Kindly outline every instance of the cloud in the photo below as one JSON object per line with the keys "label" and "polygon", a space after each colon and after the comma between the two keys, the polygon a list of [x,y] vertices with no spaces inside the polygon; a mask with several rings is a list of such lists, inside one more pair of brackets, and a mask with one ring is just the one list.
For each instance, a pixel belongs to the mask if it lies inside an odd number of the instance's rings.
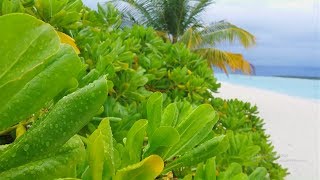
{"label": "cloud", "polygon": [[210,22],[224,19],[245,29],[254,34],[257,39],[257,43],[256,47],[246,50],[237,46],[233,47],[223,45],[222,48],[243,53],[247,59],[250,59],[253,64],[276,65],[307,65],[320,67],[320,52],[316,50],[320,48],[320,41],[317,39],[319,22],[316,22],[317,18],[317,3],[313,0],[248,0],[244,1],[238,0],[217,0],[215,4],[208,8],[207,10],[203,15],[203,20],[208,23]]}
{"label": "cloud", "polygon": [[107,1],[108,0],[82,0],[85,5],[93,9],[97,9],[97,4],[99,3],[103,3]]}

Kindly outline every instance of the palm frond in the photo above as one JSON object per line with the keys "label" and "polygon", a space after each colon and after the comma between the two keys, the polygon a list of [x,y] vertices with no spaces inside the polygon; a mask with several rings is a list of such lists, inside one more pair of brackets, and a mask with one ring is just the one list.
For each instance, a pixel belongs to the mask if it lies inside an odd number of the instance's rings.
{"label": "palm frond", "polygon": [[164,14],[163,19],[167,27],[167,31],[173,36],[177,39],[180,35],[182,35],[185,30],[183,24],[187,16],[189,6],[188,5],[188,0],[163,0],[163,12]]}
{"label": "palm frond", "polygon": [[193,3],[191,2],[189,3],[190,9],[188,12],[188,16],[185,21],[184,23],[185,29],[186,29],[190,27],[195,25],[193,24],[197,24],[199,20],[199,16],[205,9],[206,8],[210,5],[214,3],[214,1],[212,0],[198,0]]}
{"label": "palm frond", "polygon": [[158,3],[156,2],[161,2],[158,0],[113,0],[112,2],[119,11],[123,13],[124,19],[124,20],[133,22],[133,23],[141,25],[149,26],[153,26],[157,24],[159,24],[158,21],[159,19],[157,15],[158,7]]}
{"label": "palm frond", "polygon": [[246,60],[244,58],[241,54],[237,54],[230,52],[224,51],[214,48],[204,48],[200,49],[194,50],[195,53],[197,53],[204,58],[207,59],[209,65],[212,65],[217,67],[221,69],[227,74],[228,74],[228,67],[234,72],[238,70],[246,74],[252,74],[253,70],[253,66]]}
{"label": "palm frond", "polygon": [[256,41],[254,35],[253,35],[247,31],[228,22],[223,21],[219,21],[219,22],[214,23],[207,27],[206,27],[199,32],[200,33],[203,40],[201,44],[199,44],[199,47],[208,47],[208,46],[212,47],[223,42],[228,42],[232,44],[238,41],[240,44],[246,48],[251,47],[249,46],[255,45]]}
{"label": "palm frond", "polygon": [[184,34],[179,38],[179,42],[184,44],[190,49],[194,49],[194,47],[195,47],[202,43],[202,38],[198,32],[197,32],[196,28],[190,27],[190,28],[186,30]]}

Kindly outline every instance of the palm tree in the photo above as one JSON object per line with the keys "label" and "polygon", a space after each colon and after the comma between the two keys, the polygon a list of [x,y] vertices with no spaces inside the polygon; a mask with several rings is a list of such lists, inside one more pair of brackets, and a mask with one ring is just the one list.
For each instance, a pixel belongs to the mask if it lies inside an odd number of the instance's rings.
{"label": "palm tree", "polygon": [[207,60],[209,65],[218,67],[228,74],[228,66],[232,71],[239,70],[247,74],[251,74],[253,69],[251,65],[241,54],[237,54],[216,48],[218,44],[226,42],[232,44],[238,41],[243,47],[247,48],[255,44],[255,37],[245,30],[225,21],[221,21],[213,23],[207,26],[200,20],[200,15],[207,7],[213,3],[213,0],[113,0],[114,5],[123,13],[125,23],[136,24],[153,27],[157,31],[159,35],[173,43],[182,42],[192,51],[200,55]]}

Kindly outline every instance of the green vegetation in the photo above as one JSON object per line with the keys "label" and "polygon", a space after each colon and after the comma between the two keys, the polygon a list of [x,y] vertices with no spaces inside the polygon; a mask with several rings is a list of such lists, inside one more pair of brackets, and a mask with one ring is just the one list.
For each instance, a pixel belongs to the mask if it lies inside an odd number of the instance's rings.
{"label": "green vegetation", "polygon": [[99,5],[96,12],[82,5],[81,0],[54,0],[16,1],[0,0],[0,28],[1,37],[0,52],[3,56],[0,62],[0,100],[3,104],[0,108],[0,179],[23,179],[27,178],[42,179],[124,179],[163,179],[168,178],[191,179],[283,179],[287,173],[276,161],[277,156],[263,129],[263,121],[258,117],[256,108],[237,100],[227,101],[213,97],[208,90],[216,91],[219,87],[206,60],[193,53],[183,44],[166,42],[158,36],[155,30],[139,26],[121,29],[122,19],[119,13],[111,4]]}
{"label": "green vegetation", "polygon": [[247,74],[252,74],[252,65],[240,54],[224,51],[217,48],[218,45],[225,42],[232,43],[237,42],[244,47],[247,48],[255,44],[255,37],[245,30],[225,21],[220,21],[207,25],[203,22],[201,20],[200,16],[207,7],[215,2],[212,0],[201,0],[197,1],[187,0],[113,0],[113,2],[116,6],[124,15],[124,25],[136,24],[143,25],[147,27],[153,27],[158,33],[162,37],[166,40],[175,43],[179,42],[184,44],[193,52],[198,54],[208,61],[209,66],[215,66],[220,68],[226,73],[228,73],[228,67],[233,71],[239,70]]}

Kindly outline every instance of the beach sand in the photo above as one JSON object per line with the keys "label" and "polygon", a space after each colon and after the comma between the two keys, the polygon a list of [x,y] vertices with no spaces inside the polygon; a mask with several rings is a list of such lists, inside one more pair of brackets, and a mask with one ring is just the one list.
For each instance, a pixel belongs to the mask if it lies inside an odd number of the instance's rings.
{"label": "beach sand", "polygon": [[259,114],[264,120],[267,133],[271,135],[270,139],[275,147],[275,149],[280,156],[278,162],[288,169],[291,174],[287,176],[288,180],[320,180],[320,153],[318,153],[320,149],[320,101],[289,96],[271,91],[231,84],[222,82],[218,93],[214,93],[214,97],[221,97],[227,99],[237,98],[237,99],[249,102],[258,106]]}

